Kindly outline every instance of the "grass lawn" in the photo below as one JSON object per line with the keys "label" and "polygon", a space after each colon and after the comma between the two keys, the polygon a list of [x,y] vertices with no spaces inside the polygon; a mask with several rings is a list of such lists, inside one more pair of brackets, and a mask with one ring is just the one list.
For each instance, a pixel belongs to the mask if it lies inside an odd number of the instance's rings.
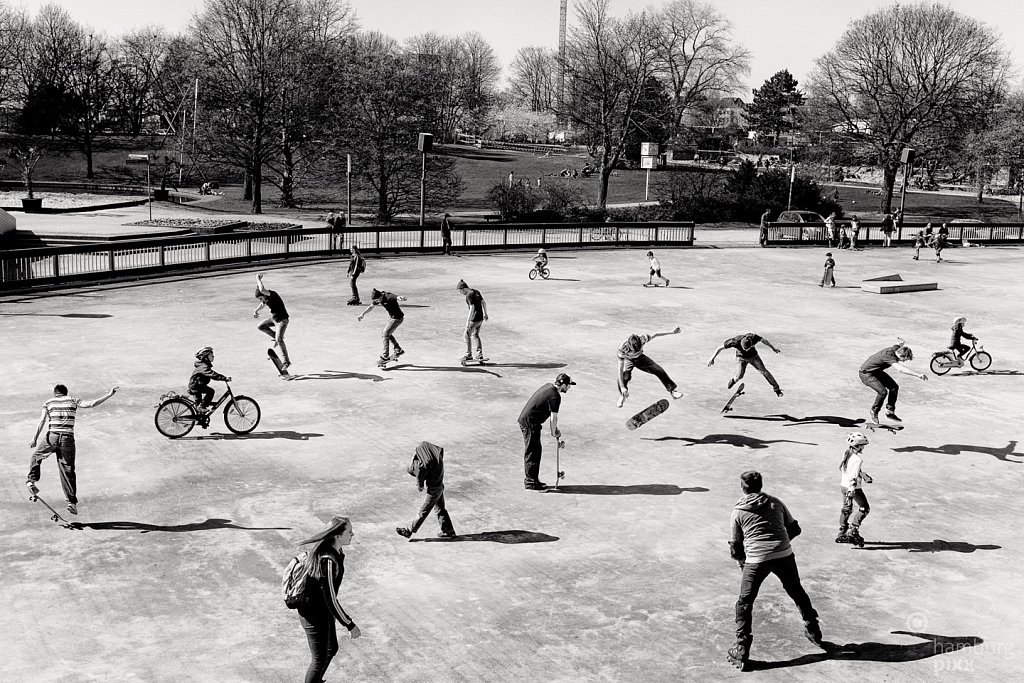
{"label": "grass lawn", "polygon": [[[1021,220],[1017,210],[1017,203],[987,196],[980,205],[973,196],[941,194],[929,192],[908,191],[905,204],[905,214],[908,221],[929,221],[938,222],[954,219],[973,219],[985,221],[1005,221],[1009,222]],[[838,190],[841,204],[847,217],[855,214],[865,220],[880,220],[882,216],[879,207],[881,198],[874,187],[840,186]],[[892,207],[898,207],[900,198],[898,192],[894,194]]]}

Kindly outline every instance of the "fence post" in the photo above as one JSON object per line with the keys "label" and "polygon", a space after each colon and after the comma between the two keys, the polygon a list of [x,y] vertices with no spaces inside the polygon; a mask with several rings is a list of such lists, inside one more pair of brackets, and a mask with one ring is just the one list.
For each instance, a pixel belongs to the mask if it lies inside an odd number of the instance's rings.
{"label": "fence post", "polygon": [[508,246],[508,229],[504,227],[503,232],[503,246]]}
{"label": "fence post", "polygon": [[654,228],[654,241],[656,244],[659,243],[659,235],[660,227],[661,226],[657,225]]}
{"label": "fence post", "polygon": [[165,246],[161,243],[158,248],[158,263],[160,267],[165,267]]}
{"label": "fence post", "polygon": [[204,242],[204,246],[203,251],[204,255],[204,259],[207,263],[211,260],[210,255],[211,257],[210,242],[208,238]]}
{"label": "fence post", "polygon": [[379,225],[377,229],[375,232],[375,248],[379,253],[380,247],[380,230]]}
{"label": "fence post", "polygon": [[59,278],[60,273],[59,262],[59,253],[55,253],[52,257],[52,266],[53,276],[55,279]]}
{"label": "fence post", "polygon": [[420,245],[419,245],[421,249],[424,248],[425,244],[425,230],[421,228],[420,233]]}
{"label": "fence post", "polygon": [[542,232],[541,241],[542,244],[546,244],[546,227],[542,228]]}
{"label": "fence post", "polygon": [[246,256],[247,260],[251,260],[252,252],[252,237],[246,237],[245,243],[246,245]]}
{"label": "fence post", "polygon": [[115,272],[115,253],[113,248],[108,251],[108,268],[110,272]]}
{"label": "fence post", "polygon": [[582,224],[579,229],[579,236],[578,241],[579,239],[579,243],[582,247],[583,241],[583,229]]}

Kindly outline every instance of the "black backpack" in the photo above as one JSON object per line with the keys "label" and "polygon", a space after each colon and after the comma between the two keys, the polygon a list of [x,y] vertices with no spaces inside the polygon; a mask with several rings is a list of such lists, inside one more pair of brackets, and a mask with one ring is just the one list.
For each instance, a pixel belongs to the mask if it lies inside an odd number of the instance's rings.
{"label": "black backpack", "polygon": [[290,561],[283,573],[281,587],[283,600],[289,609],[297,609],[307,601],[307,591],[308,575],[305,568],[307,553],[304,552]]}

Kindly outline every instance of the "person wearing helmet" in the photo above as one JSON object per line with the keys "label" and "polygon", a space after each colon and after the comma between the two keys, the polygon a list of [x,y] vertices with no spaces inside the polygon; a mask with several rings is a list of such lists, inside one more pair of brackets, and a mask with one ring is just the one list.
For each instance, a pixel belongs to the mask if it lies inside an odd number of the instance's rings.
{"label": "person wearing helmet", "polygon": [[620,395],[616,405],[621,408],[629,395],[628,386],[634,368],[654,375],[661,381],[665,389],[672,395],[673,399],[681,398],[683,394],[677,390],[677,386],[660,365],[648,357],[644,352],[644,345],[649,341],[658,337],[679,334],[682,330],[678,326],[674,329],[661,332],[631,334],[620,346],[617,352],[618,362],[618,375],[617,380]]}
{"label": "person wearing helmet", "polygon": [[213,370],[212,366],[214,358],[214,353],[212,347],[204,346],[195,353],[194,369],[188,383],[188,392],[196,397],[199,410],[203,412],[209,412],[215,392],[209,385],[211,380],[222,381],[231,381],[230,377],[225,376]]}
{"label": "person wearing helmet", "polygon": [[[859,527],[870,511],[870,507],[862,487],[863,483],[872,483],[873,479],[863,469],[862,451],[869,441],[862,433],[856,432],[847,435],[847,448],[840,466],[843,501],[840,516],[839,530],[835,543],[850,543],[862,548],[865,542],[859,533]],[[855,502],[858,510],[852,510]]]}
{"label": "person wearing helmet", "polygon": [[728,348],[736,349],[737,369],[735,376],[728,381],[727,388],[731,388],[743,378],[747,365],[753,365],[765,378],[773,388],[777,396],[782,397],[783,391],[774,377],[764,364],[757,351],[756,344],[762,342],[776,353],[782,352],[768,340],[753,332],[735,336],[725,341],[716,350],[707,363],[709,367],[713,365],[718,354]]}
{"label": "person wearing helmet", "polygon": [[970,347],[962,343],[962,339],[966,338],[973,341],[977,339],[975,336],[965,331],[964,326],[967,320],[965,317],[958,317],[954,322],[951,329],[952,331],[951,339],[948,348],[957,354],[958,359],[962,360],[967,352],[970,350]]}
{"label": "person wearing helmet", "polygon": [[648,251],[646,255],[649,260],[649,266],[650,266],[648,286],[653,286],[653,279],[655,276],[664,281],[664,286],[669,286],[670,280],[661,274],[661,268],[659,260],[655,256],[652,251]]}
{"label": "person wearing helmet", "polygon": [[871,356],[860,366],[859,373],[861,382],[876,392],[876,396],[871,408],[871,422],[878,424],[878,414],[884,403],[887,417],[898,422],[903,421],[894,413],[900,385],[884,371],[891,366],[898,372],[927,381],[926,374],[918,374],[906,367],[904,363],[913,360],[913,353],[902,338],[898,338],[898,344],[882,349]]}
{"label": "person wearing helmet", "polygon": [[274,339],[273,347],[279,347],[281,351],[282,363],[282,368],[287,369],[291,364],[287,348],[284,339],[285,332],[289,323],[289,316],[281,298],[275,291],[267,289],[262,282],[263,276],[261,272],[257,277],[257,287],[255,297],[261,301],[253,313],[253,318],[258,318],[260,310],[266,305],[270,310],[271,316],[257,327],[258,329]]}
{"label": "person wearing helmet", "polygon": [[548,262],[548,257],[545,248],[540,248],[534,258],[535,263],[535,267],[539,270],[542,268],[547,266]]}

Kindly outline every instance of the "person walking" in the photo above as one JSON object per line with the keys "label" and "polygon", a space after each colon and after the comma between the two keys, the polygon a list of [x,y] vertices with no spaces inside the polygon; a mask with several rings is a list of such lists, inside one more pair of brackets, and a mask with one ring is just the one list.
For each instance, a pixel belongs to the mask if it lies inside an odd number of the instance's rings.
{"label": "person walking", "polygon": [[751,365],[761,373],[773,388],[777,396],[783,396],[783,391],[773,376],[764,364],[757,351],[756,344],[762,342],[776,353],[782,352],[768,340],[753,332],[735,336],[725,341],[714,353],[707,363],[708,367],[712,366],[719,353],[728,348],[732,348],[736,350],[737,368],[735,376],[728,381],[727,388],[731,388],[743,378],[747,365]]}
{"label": "person walking", "polygon": [[449,213],[445,213],[441,222],[442,252],[443,255],[452,255],[452,233]]}
{"label": "person walking", "polygon": [[345,573],[343,548],[351,544],[354,533],[348,517],[333,516],[325,529],[299,544],[315,546],[304,554],[304,571],[306,578],[305,599],[297,609],[299,620],[305,632],[311,656],[303,683],[322,683],[327,670],[339,648],[335,622],[342,624],[348,630],[351,640],[361,636],[360,629],[338,602],[338,593]]}
{"label": "person walking", "polygon": [[621,408],[629,395],[628,385],[631,379],[634,368],[653,375],[661,381],[664,387],[671,395],[674,400],[683,397],[683,393],[677,390],[677,385],[660,365],[648,357],[644,352],[644,344],[658,337],[677,334],[681,333],[681,328],[677,327],[673,329],[661,332],[631,334],[619,347],[617,352],[618,364],[618,374],[617,381],[620,394],[616,405]]}
{"label": "person walking", "polygon": [[740,484],[743,495],[734,506],[731,519],[730,555],[738,564],[742,572],[738,599],[735,606],[736,643],[728,652],[728,660],[742,671],[748,663],[752,638],[752,611],[762,583],[771,573],[778,577],[785,591],[798,607],[803,621],[805,637],[820,648],[824,646],[817,613],[801,583],[791,541],[802,532],[799,524],[782,501],[762,492],[763,480],[759,472],[751,470],[740,475]]}
{"label": "person walking", "polygon": [[769,238],[768,231],[768,225],[770,213],[770,209],[766,208],[760,219],[759,232],[759,246],[765,249],[768,245]]}
{"label": "person walking", "polygon": [[466,346],[466,352],[461,361],[467,361],[473,358],[473,344],[475,341],[476,353],[476,360],[483,362],[488,360],[483,354],[480,330],[483,322],[489,319],[486,304],[479,291],[469,288],[465,281],[460,279],[457,285],[457,289],[465,298],[469,311],[464,334],[464,339]]}
{"label": "person walking", "polygon": [[826,255],[826,260],[824,264],[824,270],[821,282],[820,282],[819,287],[823,287],[827,286],[834,288],[835,286],[834,274],[835,262],[830,251]]}
{"label": "person walking", "polygon": [[899,384],[884,371],[891,366],[898,372],[927,381],[928,377],[924,374],[915,373],[903,364],[913,360],[913,353],[902,338],[898,338],[899,343],[882,349],[866,359],[859,369],[859,376],[862,383],[877,393],[870,410],[870,418],[873,423],[879,424],[878,415],[884,403],[887,417],[898,422],[903,421],[894,413],[899,391]]}
{"label": "person walking", "polygon": [[407,301],[406,297],[393,294],[385,291],[381,291],[373,288],[371,303],[358,317],[358,321],[362,321],[365,315],[379,305],[383,307],[389,315],[389,321],[385,327],[382,335],[383,339],[382,353],[378,361],[378,366],[382,366],[389,360],[395,360],[405,353],[393,333],[404,321],[404,314],[398,302]]}
{"label": "person walking", "polygon": [[653,286],[653,278],[656,276],[664,282],[664,286],[668,287],[670,283],[669,279],[663,276],[661,272],[661,268],[659,260],[655,256],[652,251],[648,251],[646,255],[649,260],[649,265],[650,269],[648,286]]}
{"label": "person walking", "polygon": [[881,224],[881,230],[883,238],[883,247],[892,247],[892,237],[895,227],[894,219],[892,213],[886,213]]}
{"label": "person walking", "polygon": [[570,385],[575,385],[568,374],[560,373],[551,384],[545,384],[534,393],[521,411],[518,421],[524,440],[524,468],[525,472],[524,487],[528,490],[545,490],[548,486],[539,479],[540,464],[542,455],[541,430],[544,422],[550,417],[550,433],[556,440],[560,439],[561,433],[558,427],[558,417],[562,394],[566,393]]}
{"label": "person walking", "polygon": [[426,486],[426,495],[416,516],[408,525],[396,527],[396,533],[408,539],[417,532],[431,511],[435,510],[440,527],[439,538],[448,538],[456,536],[454,528],[446,507],[444,492],[444,464],[443,459],[444,451],[442,447],[424,441],[417,446],[407,472],[417,479],[417,488],[422,493]]}
{"label": "person walking", "polygon": [[[859,528],[871,509],[862,487],[864,483],[872,483],[873,479],[863,469],[862,451],[869,441],[862,433],[855,432],[847,435],[847,447],[839,468],[841,473],[841,486],[843,501],[840,514],[839,530],[835,543],[849,543],[860,547],[864,547],[864,541],[859,532]],[[855,502],[858,510],[852,510]]]}
{"label": "person walking", "polygon": [[[59,474],[68,512],[74,515],[78,515],[77,479],[75,466],[76,456],[76,445],[74,431],[77,409],[82,408],[91,408],[100,405],[112,397],[119,387],[115,386],[106,394],[93,400],[84,400],[69,396],[67,386],[58,383],[53,389],[53,397],[44,403],[37,428],[29,447],[33,449],[26,484],[31,497],[37,495],[39,491],[37,485],[41,475],[41,462],[55,452],[59,470]],[[47,433],[40,442],[44,427]]]}
{"label": "person walking", "polygon": [[350,281],[350,285],[352,296],[346,305],[362,305],[359,295],[357,284],[358,277],[365,271],[366,261],[357,246],[353,244],[350,249],[350,259],[347,272]]}
{"label": "person walking", "polygon": [[289,322],[289,316],[281,298],[276,291],[267,289],[263,283],[264,274],[257,274],[257,287],[255,296],[260,302],[254,311],[253,317],[258,318],[261,310],[266,306],[270,311],[270,317],[258,325],[259,330],[274,339],[273,347],[279,347],[281,351],[282,363],[282,368],[286,369],[291,365],[290,358],[284,338]]}

